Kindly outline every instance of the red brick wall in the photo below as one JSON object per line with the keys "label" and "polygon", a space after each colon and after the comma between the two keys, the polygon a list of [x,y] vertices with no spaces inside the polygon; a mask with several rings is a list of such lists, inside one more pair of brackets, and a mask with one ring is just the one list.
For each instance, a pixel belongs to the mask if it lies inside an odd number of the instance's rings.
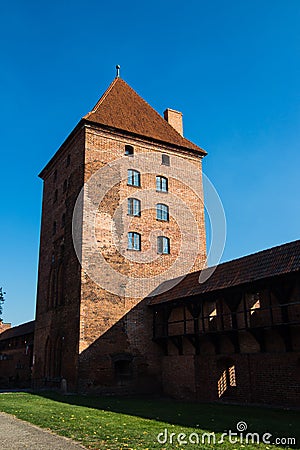
{"label": "red brick wall", "polygon": [[33,336],[31,332],[30,334],[18,336],[4,340],[0,342],[0,388],[24,388],[30,387],[31,383],[32,354]]}
{"label": "red brick wall", "polygon": [[[35,386],[43,386],[45,373],[45,351],[47,339],[49,339],[53,350],[58,339],[62,339],[62,353],[61,358],[62,362],[61,375],[67,379],[69,388],[73,391],[77,386],[78,345],[79,326],[80,282],[80,266],[73,247],[72,238],[72,217],[74,205],[83,183],[84,133],[84,128],[77,131],[74,137],[67,140],[45,171],[44,178],[43,200],[39,263],[34,355],[35,365],[34,363],[33,377]],[[51,268],[56,274],[61,263],[64,273],[62,282],[63,298],[58,306],[48,305],[54,302],[53,293],[49,288]],[[57,221],[57,230],[53,236],[53,221]],[[65,213],[65,227],[62,226],[62,217]],[[68,155],[70,155],[70,165],[67,164]],[[57,199],[55,202],[55,193],[57,189]],[[57,178],[55,181],[55,171],[57,171]]]}
{"label": "red brick wall", "polygon": [[[300,403],[300,355],[299,351],[292,352],[278,351],[263,353],[259,352],[245,353],[226,353],[217,355],[210,350],[205,352],[204,340],[203,342],[200,355],[173,355],[163,357],[162,371],[163,389],[164,394],[180,399],[196,399],[200,401],[221,401],[243,403],[249,403],[298,407]],[[225,369],[234,366],[235,382],[232,387],[229,382],[221,396],[218,387]],[[276,341],[276,335],[273,335],[273,340]],[[278,343],[277,348],[282,344]]]}
{"label": "red brick wall", "polygon": [[[147,306],[147,302],[137,297],[126,297],[109,292],[92,281],[86,273],[82,273],[82,281],[80,319],[80,387],[85,390],[104,391],[113,389],[147,391],[159,390],[160,381],[160,361],[161,351],[152,341],[152,314]],[[153,262],[141,264],[130,261],[126,256],[126,243],[128,218],[126,201],[122,211],[122,229],[116,231],[119,239],[124,241],[124,256],[120,255],[116,248],[112,245],[112,239],[109,227],[112,216],[119,205],[129,196],[135,196],[140,189],[127,186],[127,168],[121,175],[123,181],[106,196],[99,208],[99,222],[102,227],[105,220],[108,225],[106,229],[95,229],[100,251],[111,266],[124,275],[129,274],[134,277],[149,277],[164,271],[173,264],[180,250],[180,229],[171,216],[169,222],[158,224],[171,239],[171,254],[160,257]],[[124,158],[125,144],[133,145],[134,155],[155,152],[160,163],[162,153],[168,153],[173,164],[172,154],[193,164],[201,171],[201,158],[170,150],[166,147],[150,144],[144,141],[89,128],[86,135],[85,180],[106,164],[119,158]],[[189,191],[188,187],[181,184],[170,176],[169,181],[169,191],[177,194],[193,210],[200,232],[200,247],[198,256],[191,270],[202,267],[205,257],[205,236],[203,208],[199,204],[199,199]],[[133,356],[133,378],[126,386],[117,387],[115,379],[113,355],[127,353]],[[148,235],[157,225],[155,210],[143,210],[141,217],[131,219],[131,229],[142,234],[143,251],[148,249]],[[155,175],[141,172],[141,190],[155,189]],[[168,203],[168,195],[162,193],[162,203]],[[126,157],[130,164],[135,168],[135,159]],[[158,165],[157,174],[161,174],[161,170],[170,170]],[[91,257],[90,263],[96,266],[98,262]],[[91,243],[87,242],[86,249]]]}
{"label": "red brick wall", "polygon": [[196,393],[196,378],[197,376],[195,370],[195,355],[180,355],[167,356],[163,357],[162,370],[162,374],[163,390],[164,394],[182,400],[194,400]]}
{"label": "red brick wall", "polygon": [[[186,160],[201,172],[201,158],[185,152],[104,131],[89,125],[67,140],[58,153],[43,172],[44,184],[37,305],[36,317],[34,383],[37,387],[42,385],[47,364],[45,348],[48,339],[53,347],[58,339],[63,339],[61,376],[67,379],[69,389],[100,391],[113,389],[147,391],[159,391],[161,383],[161,351],[152,341],[152,314],[141,297],[125,296],[110,292],[90,278],[89,273],[80,268],[73,246],[72,235],[72,215],[76,199],[83,185],[97,170],[118,158],[124,158],[125,143],[133,146],[135,154],[152,152],[161,162],[161,153],[167,153],[175,167],[175,155],[184,165]],[[160,222],[159,227],[171,238],[171,254],[158,257],[154,262],[139,264],[119,254],[114,247],[110,230],[111,217],[122,202],[121,213],[122,230],[116,230],[118,237],[126,244],[128,222],[126,197],[135,195],[135,188],[127,187],[126,170],[121,177],[125,179],[107,194],[99,206],[96,231],[98,249],[113,268],[123,274],[138,277],[147,277],[156,275],[171,267],[179,254],[181,242],[180,228],[170,212],[170,221],[166,223]],[[204,210],[197,196],[190,190],[188,185],[193,174],[187,174],[185,185],[169,176],[169,192],[177,195],[192,211],[199,230],[200,244],[198,254],[190,270],[200,269],[205,261],[206,248],[205,239]],[[143,235],[143,250],[147,250],[149,232],[158,227],[154,208],[143,212],[141,218],[131,218],[131,227]],[[49,297],[53,294],[50,288],[51,271],[57,271],[62,262],[64,271],[64,292],[62,304],[49,306]],[[115,367],[114,358],[119,354],[127,354],[132,357],[133,373],[130,382],[120,384],[115,378]],[[142,174],[142,189],[155,189],[155,174]],[[65,227],[61,227],[62,214],[66,214]],[[197,180],[200,193],[202,191],[201,176]],[[53,221],[57,221],[57,230],[53,236]],[[162,193],[162,203],[167,203],[167,196]],[[97,266],[97,261],[91,257],[89,263]],[[162,169],[170,170],[159,166],[156,173],[161,175]],[[70,165],[66,165],[67,156],[70,155]],[[89,251],[89,242],[83,241]],[[86,220],[84,215],[83,238]],[[49,377],[55,378],[53,370]],[[53,179],[57,170],[57,180]],[[67,179],[67,189],[63,188]]]}

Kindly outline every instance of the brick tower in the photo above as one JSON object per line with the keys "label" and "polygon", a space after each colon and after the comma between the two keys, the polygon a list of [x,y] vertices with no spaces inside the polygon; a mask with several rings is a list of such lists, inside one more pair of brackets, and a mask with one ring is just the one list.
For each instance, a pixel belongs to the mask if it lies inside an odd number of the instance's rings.
{"label": "brick tower", "polygon": [[33,379],[35,386],[57,387],[62,377],[66,379],[69,390],[100,392],[157,391],[160,386],[162,350],[152,341],[152,317],[147,305],[147,295],[164,281],[204,267],[206,256],[204,212],[202,197],[201,164],[205,151],[183,137],[182,114],[167,108],[163,118],[148,104],[121,78],[116,77],[94,108],[77,125],[40,174],[44,182],[35,334]]}

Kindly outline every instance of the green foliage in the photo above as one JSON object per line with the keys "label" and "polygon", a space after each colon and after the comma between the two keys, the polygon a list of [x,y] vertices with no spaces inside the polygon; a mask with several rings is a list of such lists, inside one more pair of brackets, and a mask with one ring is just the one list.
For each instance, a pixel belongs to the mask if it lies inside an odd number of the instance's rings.
{"label": "green foliage", "polygon": [[4,295],[7,293],[3,292],[3,288],[1,286],[0,288],[0,321],[2,320],[1,317],[3,309],[2,307],[5,300]]}
{"label": "green foliage", "polygon": [[200,449],[239,450],[278,449],[278,447],[262,444],[233,444],[226,440],[221,444],[194,444],[180,445],[175,442],[171,446],[169,443],[162,445],[157,442],[157,435],[167,428],[170,433],[194,433],[215,432],[219,438],[223,432],[230,429],[235,430],[237,422],[244,420],[248,425],[248,430],[252,432],[264,433],[268,432],[277,437],[296,437],[298,446],[292,448],[299,448],[300,438],[299,433],[300,411],[289,411],[277,409],[209,404],[183,403],[164,399],[156,399],[97,397],[91,397],[75,395],[64,396],[56,393],[47,393],[43,392],[36,395],[25,393],[12,393],[0,394],[0,410],[14,415],[22,420],[26,420],[38,426],[49,429],[58,434],[74,439],[90,449],[113,450],[163,450],[186,449],[191,450]]}

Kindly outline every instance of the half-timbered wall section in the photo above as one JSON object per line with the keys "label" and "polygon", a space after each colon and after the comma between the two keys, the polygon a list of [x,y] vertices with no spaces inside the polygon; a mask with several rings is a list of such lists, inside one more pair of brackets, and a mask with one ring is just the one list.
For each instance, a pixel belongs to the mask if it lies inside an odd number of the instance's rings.
{"label": "half-timbered wall section", "polygon": [[[191,273],[179,284],[172,289],[151,299],[150,304],[153,310],[153,339],[163,350],[165,355],[162,365],[162,376],[165,393],[181,398],[191,397],[200,400],[220,400],[300,406],[300,241],[298,241],[219,265],[206,283],[198,284],[199,272]],[[179,381],[173,376],[180,371]]]}

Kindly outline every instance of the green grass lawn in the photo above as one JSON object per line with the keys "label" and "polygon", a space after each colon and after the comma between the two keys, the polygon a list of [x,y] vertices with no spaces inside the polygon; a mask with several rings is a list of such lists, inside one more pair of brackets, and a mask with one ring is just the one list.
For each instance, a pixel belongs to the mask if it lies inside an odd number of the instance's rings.
{"label": "green grass lawn", "polygon": [[[210,445],[206,436],[204,445],[201,441],[203,432],[216,433],[216,442],[220,439],[222,433],[230,429],[236,433],[236,423],[243,421],[247,423],[248,428],[244,435],[244,440],[247,432],[272,434],[269,441],[274,443],[275,437],[296,437],[296,445],[280,445],[287,448],[300,448],[300,412],[284,410],[223,405],[186,403],[176,402],[171,400],[159,399],[91,397],[73,395],[69,396],[64,396],[54,393],[31,394],[27,393],[6,393],[0,395],[0,410],[44,428],[49,429],[56,433],[78,441],[88,448],[108,450],[153,449],[208,449],[217,448],[226,450],[245,449],[268,449],[281,447],[263,444],[230,443],[226,437],[224,442],[214,444],[212,437]],[[177,440],[179,433],[185,433],[186,437],[181,436],[181,441],[191,438],[193,443],[189,443],[180,445]],[[161,444],[157,440],[157,435],[166,429],[168,430],[168,442],[164,443],[165,433],[161,437]],[[201,443],[196,444],[198,436]],[[176,434],[170,438],[171,432]]]}

